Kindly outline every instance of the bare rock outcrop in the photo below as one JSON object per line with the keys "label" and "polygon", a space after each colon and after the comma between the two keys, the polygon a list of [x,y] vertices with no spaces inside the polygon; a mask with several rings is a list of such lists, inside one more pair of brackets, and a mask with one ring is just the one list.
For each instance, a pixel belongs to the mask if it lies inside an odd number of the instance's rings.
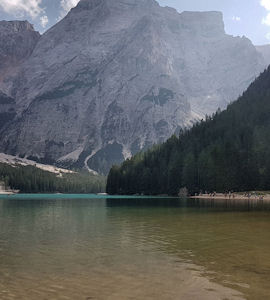
{"label": "bare rock outcrop", "polygon": [[233,37],[225,33],[222,14],[218,12],[188,12],[178,13],[175,9],[160,7],[155,0],[81,0],[77,6],[61,21],[41,36],[27,60],[23,62],[19,72],[13,79],[9,91],[15,102],[16,117],[2,130],[0,150],[14,155],[18,154],[34,159],[71,167],[85,167],[105,174],[110,166],[149,146],[163,141],[182,127],[191,125],[193,121],[213,112],[218,108],[225,108],[227,104],[238,97],[267,65],[263,57],[247,38]]}

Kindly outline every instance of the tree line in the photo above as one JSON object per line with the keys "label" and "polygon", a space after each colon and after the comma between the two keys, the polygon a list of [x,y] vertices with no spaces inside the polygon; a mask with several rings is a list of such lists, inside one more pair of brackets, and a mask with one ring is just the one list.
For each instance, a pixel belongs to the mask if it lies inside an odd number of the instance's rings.
{"label": "tree line", "polygon": [[178,136],[173,136],[163,144],[155,146],[143,153],[139,153],[119,166],[113,166],[108,176],[106,189],[109,194],[114,194],[177,195],[181,188],[186,187],[191,194],[207,191],[215,192],[261,190],[270,190],[270,184],[270,68],[267,68],[250,86],[237,101],[229,105],[225,111],[216,113],[197,123],[190,129],[182,130]]}
{"label": "tree line", "polygon": [[0,181],[4,182],[5,186],[17,190],[24,193],[52,193],[56,192],[63,193],[99,193],[105,191],[106,179],[105,177],[93,175],[87,172],[83,173],[76,173],[66,174],[62,173],[62,176],[42,170],[33,166],[23,166],[19,165],[13,166],[4,163],[0,163]]}

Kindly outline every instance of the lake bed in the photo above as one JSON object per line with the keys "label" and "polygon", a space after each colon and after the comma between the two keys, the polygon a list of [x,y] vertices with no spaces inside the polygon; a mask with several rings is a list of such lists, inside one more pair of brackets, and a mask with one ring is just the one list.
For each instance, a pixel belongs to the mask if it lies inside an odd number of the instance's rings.
{"label": "lake bed", "polygon": [[176,198],[138,197],[110,197],[91,195],[16,195],[0,197],[0,299],[7,299],[235,299],[265,299],[270,297],[268,278],[270,271],[270,205],[265,203],[222,201],[193,199],[181,200]]}

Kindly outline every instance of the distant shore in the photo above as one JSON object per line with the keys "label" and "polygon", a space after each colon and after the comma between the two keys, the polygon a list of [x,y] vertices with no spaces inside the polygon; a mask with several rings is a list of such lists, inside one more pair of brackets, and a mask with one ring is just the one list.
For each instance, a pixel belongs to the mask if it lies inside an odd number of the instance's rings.
{"label": "distant shore", "polygon": [[0,191],[0,195],[13,195],[19,193],[16,191]]}
{"label": "distant shore", "polygon": [[10,195],[19,193],[19,190],[15,190],[6,185],[3,181],[0,181],[0,195]]}
{"label": "distant shore", "polygon": [[247,200],[266,201],[270,201],[270,194],[259,192],[253,192],[249,193],[247,192],[242,194],[238,193],[224,194],[219,193],[213,194],[203,194],[192,196],[189,198],[196,199],[205,199],[210,200],[208,199],[223,200]]}

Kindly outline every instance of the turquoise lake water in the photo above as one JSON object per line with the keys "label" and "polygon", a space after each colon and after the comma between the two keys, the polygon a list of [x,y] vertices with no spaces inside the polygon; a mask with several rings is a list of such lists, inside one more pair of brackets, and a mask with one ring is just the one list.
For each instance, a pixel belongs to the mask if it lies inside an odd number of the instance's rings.
{"label": "turquoise lake water", "polygon": [[270,299],[269,277],[270,273],[270,204],[265,202],[199,200],[170,198],[140,197],[108,197],[101,195],[26,195],[0,196],[0,299],[160,299]]}

